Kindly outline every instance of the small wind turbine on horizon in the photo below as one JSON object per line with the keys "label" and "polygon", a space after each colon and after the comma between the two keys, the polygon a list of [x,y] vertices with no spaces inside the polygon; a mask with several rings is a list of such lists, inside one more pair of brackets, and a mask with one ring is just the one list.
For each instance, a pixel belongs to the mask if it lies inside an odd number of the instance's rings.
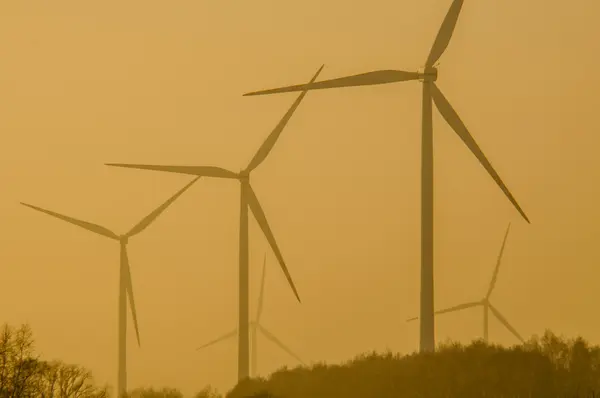
{"label": "small wind turbine on horizon", "polygon": [[433,351],[435,347],[434,318],[433,247],[434,242],[433,203],[434,199],[433,166],[433,145],[432,100],[446,121],[471,151],[525,220],[529,223],[530,221],[476,142],[452,106],[435,83],[438,75],[437,62],[448,46],[456,25],[464,0],[454,0],[448,11],[431,48],[423,71],[411,72],[396,70],[381,70],[306,84],[258,91],[244,94],[244,96],[259,95],[334,88],[374,85],[419,80],[423,85],[422,100],[421,194],[421,281],[420,304],[420,351]]}
{"label": "small wind turbine on horizon", "polygon": [[[494,316],[519,340],[524,344],[524,340],[516,330],[496,308],[490,303],[490,297],[496,285],[498,274],[508,235],[510,228],[510,224],[509,222],[504,238],[488,290],[483,299],[479,301],[465,303],[444,309],[435,312],[436,315],[453,312],[480,306],[483,306],[483,339],[486,343],[488,342],[489,320],[489,311],[491,311]],[[407,323],[418,319],[418,317],[407,319]]]}
{"label": "small wind turbine on horizon", "polygon": [[[107,163],[108,166],[150,170],[217,178],[234,179],[240,182],[239,272],[239,317],[238,328],[239,332],[238,349],[238,381],[249,377],[249,272],[248,221],[248,208],[252,212],[274,253],[299,303],[300,298],[268,222],[266,216],[250,183],[250,174],[265,160],[277,141],[280,135],[304,97],[307,92],[303,91],[289,109],[257,151],[245,169],[239,172],[231,171],[220,167],[210,166],[178,166]],[[313,77],[310,82],[314,82],[325,65],[322,65]]]}
{"label": "small wind turbine on horizon", "polygon": [[[258,361],[258,332],[260,332],[269,340],[278,346],[284,351],[301,363],[305,364],[303,360],[284,344],[272,333],[268,331],[265,327],[261,325],[260,321],[263,310],[265,277],[266,273],[266,253],[263,263],[262,275],[256,316],[254,321],[249,321],[249,327],[251,330],[252,339],[251,350],[251,373],[252,377],[257,377]],[[237,328],[197,348],[197,350],[200,350],[238,335],[238,330]]]}
{"label": "small wind turbine on horizon", "polygon": [[29,204],[21,202],[22,205],[62,220],[108,238],[119,241],[120,247],[119,295],[118,298],[118,367],[117,388],[118,398],[127,392],[126,351],[127,307],[126,296],[129,298],[129,304],[132,315],[138,346],[141,346],[138,324],[137,315],[134,298],[130,266],[128,256],[127,245],[130,238],[142,232],[151,224],[180,196],[193,184],[201,177],[197,177],[186,185],[170,198],[135,225],[125,234],[119,235],[104,227],[96,224],[84,221]]}

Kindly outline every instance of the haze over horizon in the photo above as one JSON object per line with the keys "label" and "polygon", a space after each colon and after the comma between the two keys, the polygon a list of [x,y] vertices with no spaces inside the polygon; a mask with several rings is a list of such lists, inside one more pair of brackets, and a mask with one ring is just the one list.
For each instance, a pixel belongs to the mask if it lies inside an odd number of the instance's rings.
{"label": "haze over horizon", "polygon": [[[190,180],[191,176],[108,168],[106,162],[219,166],[236,170],[243,168],[297,95],[242,98],[244,92],[306,82],[320,65],[326,64],[318,80],[379,69],[415,70],[421,66],[451,0],[415,2],[381,1],[350,5],[338,0],[328,2],[228,4],[209,2],[108,1],[94,4],[66,0],[50,5],[40,1],[0,3],[0,91],[0,130],[5,138],[0,155],[0,177],[5,183],[0,197],[2,286],[0,293],[0,323],[30,323],[41,355],[87,366],[99,383],[116,382],[118,247],[105,239],[21,207],[22,201],[96,223],[121,234]],[[597,246],[600,162],[597,158],[600,124],[593,110],[598,103],[600,58],[593,52],[600,30],[594,17],[600,14],[599,2],[576,0],[566,5],[536,1],[497,3],[465,2],[454,36],[440,64],[438,83],[533,223],[527,226],[472,155],[434,109],[435,191],[435,309],[478,299],[485,294],[507,223],[513,222],[493,300],[525,338],[547,329],[600,342],[600,320],[587,316],[600,276]],[[265,162],[253,174],[253,183],[303,302],[298,304],[254,219],[250,220],[251,314],[255,312],[263,255],[268,253],[263,323],[306,361],[338,362],[370,350],[416,351],[419,325],[404,322],[419,309],[419,256],[420,84],[409,82],[395,85],[309,92]],[[237,326],[238,182],[201,179],[128,246],[143,347],[137,348],[130,320],[128,334],[128,386],[175,386],[188,395],[209,383],[224,391],[235,384],[237,351],[235,339],[198,352],[194,348]],[[465,342],[481,336],[481,311],[477,309],[436,317],[436,340],[454,339]],[[261,375],[296,362],[267,341],[260,340],[259,368]],[[490,341],[511,345],[516,341],[501,325],[490,319]]]}

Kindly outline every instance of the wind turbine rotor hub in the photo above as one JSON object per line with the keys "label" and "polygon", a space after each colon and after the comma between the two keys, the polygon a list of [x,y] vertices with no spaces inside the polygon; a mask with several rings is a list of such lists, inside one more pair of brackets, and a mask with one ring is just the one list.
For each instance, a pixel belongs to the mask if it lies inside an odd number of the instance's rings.
{"label": "wind turbine rotor hub", "polygon": [[433,82],[437,81],[438,73],[438,71],[436,67],[423,67],[418,70],[419,77],[419,81],[423,82],[427,81],[428,82]]}
{"label": "wind turbine rotor hub", "polygon": [[119,238],[120,243],[123,245],[127,244],[129,239],[130,238],[126,235],[121,235]]}
{"label": "wind turbine rotor hub", "polygon": [[250,173],[247,171],[241,171],[238,175],[238,179],[242,182],[247,182],[249,181]]}

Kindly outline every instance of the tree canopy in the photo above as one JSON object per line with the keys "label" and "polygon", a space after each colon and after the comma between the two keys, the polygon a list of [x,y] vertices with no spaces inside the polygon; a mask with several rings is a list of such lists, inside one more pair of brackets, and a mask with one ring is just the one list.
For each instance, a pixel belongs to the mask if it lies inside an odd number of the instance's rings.
{"label": "tree canopy", "polygon": [[361,355],[345,363],[337,365],[317,364],[308,367],[282,368],[266,379],[251,379],[241,383],[228,393],[227,398],[237,398],[266,395],[277,398],[348,398],[459,397],[463,398],[478,397],[586,397],[600,390],[600,349],[596,346],[590,346],[583,338],[569,339],[561,338],[548,331],[541,337],[534,337],[525,344],[508,348],[477,341],[465,346],[457,343],[442,344],[435,353],[405,355],[375,352]]}

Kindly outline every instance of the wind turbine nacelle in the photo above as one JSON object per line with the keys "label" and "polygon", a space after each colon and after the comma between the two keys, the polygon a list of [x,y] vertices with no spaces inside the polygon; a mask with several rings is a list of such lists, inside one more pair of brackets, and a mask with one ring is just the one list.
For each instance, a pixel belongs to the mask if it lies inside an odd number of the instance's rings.
{"label": "wind turbine nacelle", "polygon": [[438,76],[438,72],[437,68],[433,67],[430,67],[426,68],[420,68],[418,72],[419,76],[419,81],[423,82],[426,81],[436,82]]}
{"label": "wind turbine nacelle", "polygon": [[246,170],[243,170],[238,173],[238,180],[243,181],[244,181],[248,182],[250,177],[250,172]]}

